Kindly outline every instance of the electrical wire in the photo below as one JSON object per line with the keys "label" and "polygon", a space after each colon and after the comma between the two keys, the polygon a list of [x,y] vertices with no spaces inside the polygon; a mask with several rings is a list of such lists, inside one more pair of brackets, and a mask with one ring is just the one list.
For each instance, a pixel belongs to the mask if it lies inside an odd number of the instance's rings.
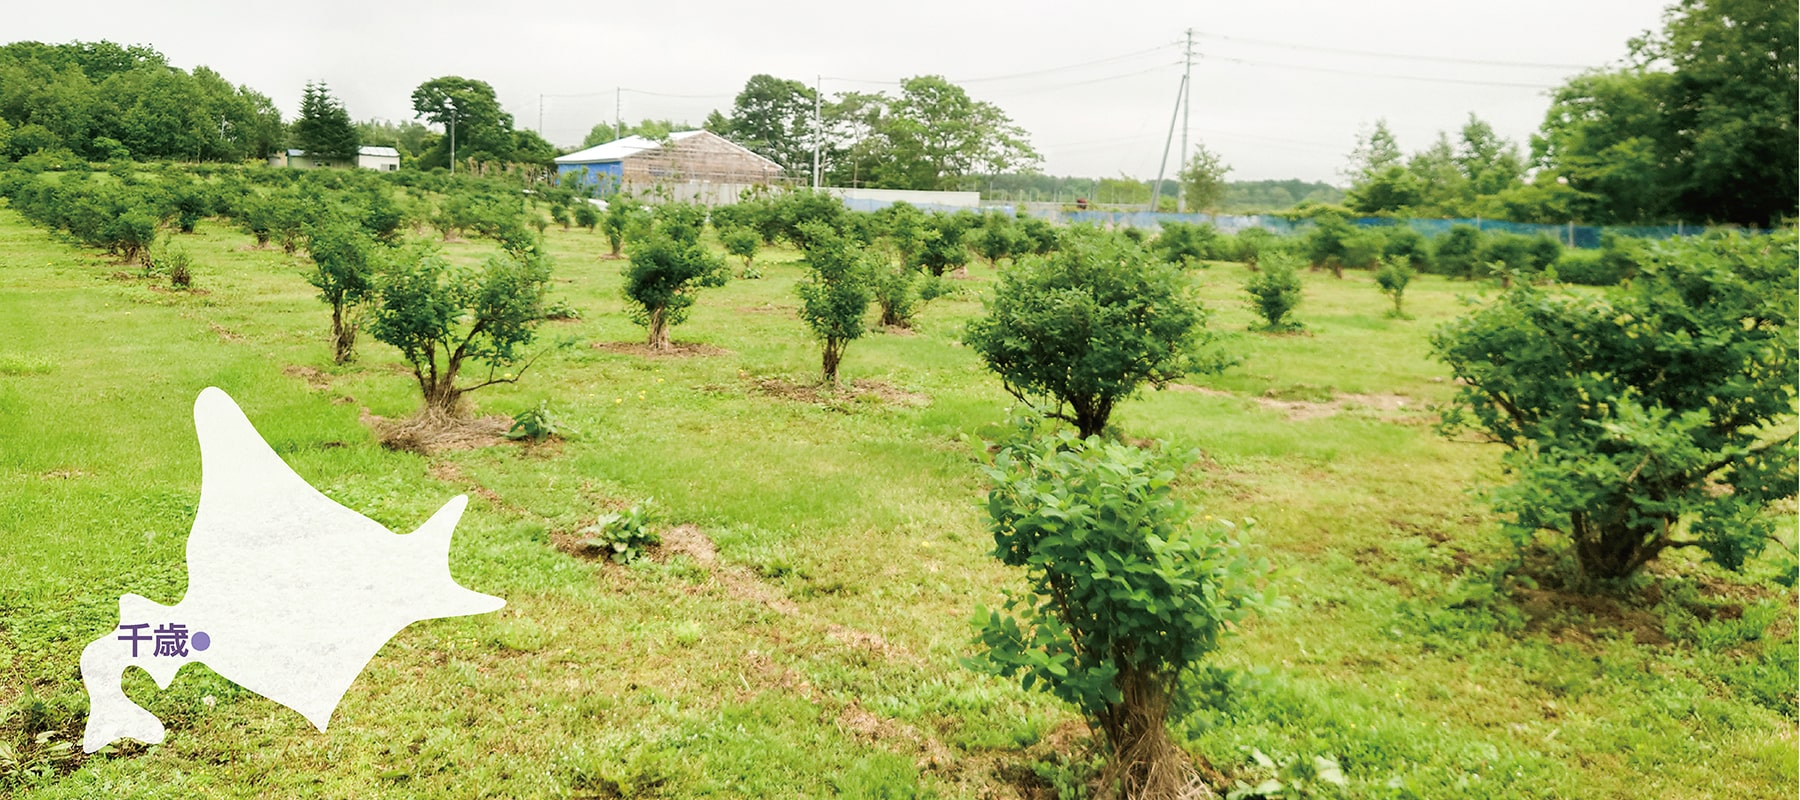
{"label": "electrical wire", "polygon": [[634,89],[627,87],[620,87],[612,91],[601,91],[581,93],[555,94],[545,93],[540,96],[547,99],[552,98],[564,99],[569,98],[586,98],[613,95],[618,92],[667,98],[684,99],[716,99],[735,98],[736,94],[673,94]]}
{"label": "electrical wire", "polygon": [[1004,75],[959,79],[952,81],[959,84],[1010,80],[1041,75],[1122,61],[1171,49],[1178,46],[1176,42],[1170,42],[1150,48],[1120,55],[1073,64]]}
{"label": "electrical wire", "polygon": [[1307,149],[1339,153],[1343,152],[1343,148],[1338,145],[1250,133],[1241,133],[1202,129],[1199,131],[1208,138],[1233,139],[1263,145],[1296,149]]}
{"label": "electrical wire", "polygon": [[1061,145],[1047,145],[1036,148],[1045,153],[1067,154],[1124,147],[1130,149],[1149,143],[1155,143],[1163,138],[1163,134],[1151,134],[1139,136],[1118,138],[1110,140],[1095,140],[1090,142]]}
{"label": "electrical wire", "polygon": [[684,99],[732,99],[736,97],[736,93],[726,94],[675,94],[633,89],[626,87],[621,87],[620,92],[665,98]]}
{"label": "electrical wire", "polygon": [[827,80],[840,82],[870,84],[887,85],[901,85],[903,82],[899,80],[877,80],[827,76],[821,76],[818,80],[823,81]]}
{"label": "electrical wire", "polygon": [[1525,88],[1545,90],[1557,87],[1546,84],[1460,79],[1386,73],[1261,61],[1206,54],[1200,54],[1199,58],[1250,66],[1270,67],[1291,70],[1421,82],[1510,88]]}
{"label": "electrical wire", "polygon": [[1164,134],[1153,132],[1141,132],[1130,136],[1114,137],[1047,144],[1043,147],[1051,148],[1069,147],[1096,144],[1113,144],[1131,141],[1146,140],[1154,138],[1162,138]]}
{"label": "electrical wire", "polygon": [[[1077,63],[1045,68],[1017,73],[969,78],[946,78],[949,82],[959,85],[966,84],[1014,80],[1124,61],[1173,49],[1179,45],[1170,41],[1154,47],[1113,56]],[[905,82],[901,80],[883,80],[830,76],[822,76],[820,80],[881,85],[900,85]],[[1142,73],[1128,73],[1133,75]]]}
{"label": "electrical wire", "polygon": [[1155,73],[1166,73],[1170,66],[1181,66],[1179,61],[1122,74],[1071,82],[1027,88],[993,92],[989,93],[1005,97],[1038,93],[1118,80]]}
{"label": "electrical wire", "polygon": [[1214,40],[1303,51],[1308,51],[1376,58],[1443,63],[1541,69],[1578,70],[1590,69],[1595,65],[1586,65],[1477,59],[1409,54],[1387,53],[1321,46],[1288,43],[1199,32],[1195,32],[1195,36]]}

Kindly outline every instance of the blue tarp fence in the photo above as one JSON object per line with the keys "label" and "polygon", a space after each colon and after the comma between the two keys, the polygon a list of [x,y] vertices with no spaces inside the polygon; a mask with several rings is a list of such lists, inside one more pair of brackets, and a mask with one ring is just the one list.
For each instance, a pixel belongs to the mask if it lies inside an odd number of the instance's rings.
{"label": "blue tarp fence", "polygon": [[[1469,225],[1485,232],[1507,232],[1528,235],[1546,234],[1567,246],[1579,248],[1599,248],[1604,233],[1640,238],[1659,239],[1701,234],[1721,228],[1680,225],[1652,226],[1610,226],[1533,224],[1481,219],[1397,219],[1381,217],[1363,217],[1350,220],[1353,224],[1364,227],[1407,226],[1430,238],[1440,235],[1456,225]],[[1027,212],[1052,221],[1073,224],[1087,223],[1107,227],[1129,227],[1155,229],[1168,222],[1206,223],[1228,234],[1251,228],[1262,228],[1281,235],[1302,232],[1313,227],[1310,221],[1296,221],[1273,215],[1217,215],[1087,210],[1083,211],[1036,210]],[[1749,234],[1767,233],[1759,229],[1731,228]]]}
{"label": "blue tarp fence", "polygon": [[[1363,227],[1407,226],[1428,237],[1437,237],[1457,225],[1468,225],[1485,232],[1507,232],[1531,236],[1546,235],[1569,247],[1593,249],[1600,247],[1603,235],[1609,233],[1628,237],[1654,239],[1699,235],[1715,230],[1729,229],[1752,235],[1767,234],[1765,229],[1682,225],[1646,226],[1602,226],[1567,224],[1533,224],[1475,218],[1451,219],[1361,217],[1350,219],[1352,224]],[[1065,210],[1027,207],[1025,213],[1053,222],[1065,224],[1091,224],[1104,227],[1129,227],[1154,230],[1169,222],[1211,225],[1224,233],[1234,233],[1251,228],[1260,228],[1283,235],[1304,232],[1314,226],[1307,220],[1297,221],[1274,215],[1232,215],[1157,213],[1146,211]],[[1007,204],[983,205],[980,209],[923,203],[915,205],[922,210],[952,213],[963,211],[1014,213],[1015,206]],[[890,205],[891,200],[847,199],[843,201],[853,211],[875,211]]]}

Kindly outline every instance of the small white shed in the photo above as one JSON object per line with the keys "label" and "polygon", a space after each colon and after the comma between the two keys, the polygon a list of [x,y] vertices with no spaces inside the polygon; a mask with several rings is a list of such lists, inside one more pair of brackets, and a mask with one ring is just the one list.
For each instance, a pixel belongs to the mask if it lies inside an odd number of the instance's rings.
{"label": "small white shed", "polygon": [[400,165],[400,155],[396,148],[384,146],[361,146],[359,150],[356,162],[358,167],[380,171],[397,171]]}

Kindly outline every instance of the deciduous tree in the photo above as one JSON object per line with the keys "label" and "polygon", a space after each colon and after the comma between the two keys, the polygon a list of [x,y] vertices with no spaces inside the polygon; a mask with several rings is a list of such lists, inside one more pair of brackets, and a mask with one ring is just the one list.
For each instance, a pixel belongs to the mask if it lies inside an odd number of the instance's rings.
{"label": "deciduous tree", "polygon": [[798,81],[778,78],[767,74],[758,74],[750,77],[735,98],[730,114],[711,122],[707,128],[781,165],[790,176],[810,175],[813,152],[815,90]]}
{"label": "deciduous tree", "polygon": [[1224,199],[1226,188],[1225,176],[1232,170],[1219,155],[1210,151],[1203,145],[1196,145],[1196,152],[1181,169],[1178,176],[1182,187],[1184,211],[1214,211]]}
{"label": "deciduous tree", "polygon": [[501,109],[492,86],[483,81],[455,76],[445,76],[426,81],[414,90],[411,97],[415,115],[445,127],[447,135],[419,160],[422,168],[447,166],[452,160],[452,137],[454,141],[454,158],[461,161],[514,161],[514,118]]}

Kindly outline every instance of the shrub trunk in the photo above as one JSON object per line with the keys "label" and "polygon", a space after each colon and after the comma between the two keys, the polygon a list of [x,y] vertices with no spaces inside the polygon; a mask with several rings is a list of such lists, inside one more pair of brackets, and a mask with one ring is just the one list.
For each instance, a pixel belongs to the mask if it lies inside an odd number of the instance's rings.
{"label": "shrub trunk", "polygon": [[1674,520],[1642,519],[1633,524],[1622,510],[1607,509],[1599,512],[1573,512],[1571,516],[1574,551],[1580,578],[1587,582],[1610,582],[1630,577],[1667,547],[1666,533]]}
{"label": "shrub trunk", "polygon": [[1084,397],[1071,399],[1070,406],[1075,415],[1072,421],[1076,426],[1080,437],[1084,438],[1101,434],[1108,423],[1112,403],[1098,398]]}
{"label": "shrub trunk", "polygon": [[1123,697],[1119,703],[1109,705],[1099,720],[1110,750],[1096,800],[1184,800],[1209,796],[1190,757],[1171,740],[1165,725],[1171,699],[1166,687],[1154,675],[1126,665],[1115,679]]}
{"label": "shrub trunk", "polygon": [[667,308],[658,308],[650,311],[647,344],[652,348],[659,350],[668,350],[671,346],[668,330]]}
{"label": "shrub trunk", "polygon": [[822,364],[823,380],[835,386],[839,385],[839,368],[845,347],[847,343],[841,340],[827,339],[824,344],[822,358]]}
{"label": "shrub trunk", "polygon": [[421,377],[420,382],[424,397],[426,414],[454,417],[461,417],[461,399],[463,392],[454,387],[455,373],[439,377],[436,381]]}
{"label": "shrub trunk", "polygon": [[354,359],[354,351],[357,329],[355,322],[349,319],[342,304],[334,304],[332,312],[332,335],[334,362],[340,365],[346,364]]}

